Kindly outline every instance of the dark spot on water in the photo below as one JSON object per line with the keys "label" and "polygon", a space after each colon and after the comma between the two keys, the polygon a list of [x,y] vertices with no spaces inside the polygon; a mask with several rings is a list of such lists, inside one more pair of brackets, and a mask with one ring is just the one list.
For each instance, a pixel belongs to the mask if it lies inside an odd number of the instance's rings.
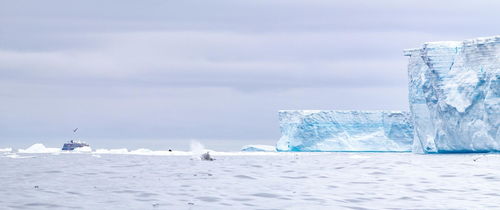
{"label": "dark spot on water", "polygon": [[109,177],[109,179],[124,179],[128,177],[125,176],[111,176],[113,177]]}
{"label": "dark spot on water", "polygon": [[24,206],[33,207],[38,207],[53,208],[58,208],[63,206],[61,206],[56,204],[46,203],[26,203],[28,204],[24,204]]}
{"label": "dark spot on water", "polygon": [[346,206],[341,206],[349,209],[360,210],[366,210],[368,209],[360,207]]}
{"label": "dark spot on water", "polygon": [[216,202],[220,200],[220,198],[208,196],[203,196],[199,197],[196,197],[196,199],[207,202]]}
{"label": "dark spot on water", "polygon": [[159,205],[159,203],[155,203],[151,205],[154,207],[158,207]]}
{"label": "dark spot on water", "polygon": [[398,200],[411,200],[416,201],[418,200],[411,197],[405,196],[402,197],[398,198]]}
{"label": "dark spot on water", "polygon": [[441,193],[442,191],[438,189],[431,188],[431,189],[424,190],[427,192],[437,193]]}
{"label": "dark spot on water", "polygon": [[263,166],[259,165],[251,165],[251,167],[260,168],[264,167]]}
{"label": "dark spot on water", "polygon": [[374,182],[350,182],[348,183],[355,184],[371,184]]}
{"label": "dark spot on water", "polygon": [[113,191],[113,193],[126,194],[133,194],[138,193],[141,191],[129,190],[123,190],[119,191]]}
{"label": "dark spot on water", "polygon": [[144,202],[150,202],[159,201],[156,199],[145,199],[137,198],[134,200]]}
{"label": "dark spot on water", "polygon": [[250,195],[258,197],[271,198],[275,198],[279,197],[279,195],[268,193],[257,193],[256,194],[252,194]]}
{"label": "dark spot on water", "polygon": [[66,193],[74,195],[83,195],[80,193],[71,191],[67,191]]}
{"label": "dark spot on water", "polygon": [[156,196],[159,194],[153,193],[144,192],[137,195],[139,197],[149,197]]}
{"label": "dark spot on water", "polygon": [[230,200],[239,201],[250,201],[254,199],[244,198],[233,198]]}
{"label": "dark spot on water", "polygon": [[237,175],[233,177],[244,179],[250,179],[255,180],[255,178],[249,176],[243,175]]}
{"label": "dark spot on water", "polygon": [[194,205],[194,203],[190,202],[186,204],[190,205]]}
{"label": "dark spot on water", "polygon": [[89,172],[85,173],[82,174],[86,175],[97,175],[97,173]]}
{"label": "dark spot on water", "polygon": [[272,208],[273,209],[263,208],[265,209],[260,208],[255,210],[280,210],[282,209],[278,209]]}
{"label": "dark spot on water", "polygon": [[301,200],[303,200],[310,201],[314,201],[323,202],[326,200],[315,198],[305,198]]}
{"label": "dark spot on water", "polygon": [[378,171],[373,172],[369,173],[371,175],[385,175],[386,173]]}
{"label": "dark spot on water", "polygon": [[344,201],[348,203],[359,203],[362,201],[358,199],[345,199]]}
{"label": "dark spot on water", "polygon": [[48,170],[50,171],[45,171],[45,173],[62,173],[62,171],[54,170]]}
{"label": "dark spot on water", "polygon": [[281,176],[281,178],[294,179],[305,179],[309,177],[306,176],[299,176],[295,177],[289,176]]}

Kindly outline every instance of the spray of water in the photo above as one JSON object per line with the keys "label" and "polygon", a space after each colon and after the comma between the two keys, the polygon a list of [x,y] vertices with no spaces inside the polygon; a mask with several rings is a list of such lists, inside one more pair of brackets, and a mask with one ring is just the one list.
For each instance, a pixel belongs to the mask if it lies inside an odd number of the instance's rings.
{"label": "spray of water", "polygon": [[191,140],[190,145],[190,150],[192,154],[193,159],[200,159],[200,157],[206,150],[204,146],[199,142],[195,140]]}
{"label": "spray of water", "polygon": [[210,161],[215,160],[209,154],[210,151],[206,149],[205,148],[200,142],[193,140],[190,143],[190,148],[192,155],[192,159],[203,160],[208,160]]}

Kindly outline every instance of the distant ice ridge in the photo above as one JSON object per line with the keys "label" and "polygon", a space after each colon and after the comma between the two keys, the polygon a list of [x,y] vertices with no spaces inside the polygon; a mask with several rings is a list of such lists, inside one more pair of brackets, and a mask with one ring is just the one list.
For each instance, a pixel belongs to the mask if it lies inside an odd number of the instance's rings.
{"label": "distant ice ridge", "polygon": [[26,149],[20,149],[19,148],[18,153],[56,153],[61,152],[61,149],[59,148],[48,148],[43,145],[44,144],[38,143],[37,144],[33,144],[33,145]]}
{"label": "distant ice ridge", "polygon": [[135,155],[158,156],[193,156],[191,157],[197,159],[204,153],[208,152],[215,157],[222,156],[242,156],[265,155],[286,155],[282,153],[272,152],[246,152],[242,151],[232,152],[220,152],[207,149],[199,142],[193,141],[191,145],[191,151],[181,151],[175,150],[171,151],[165,150],[152,150],[144,148],[134,150],[130,150],[126,148],[116,149],[93,149],[89,147],[76,148],[74,151],[64,151],[59,148],[51,148],[39,143],[34,144],[26,149],[19,149],[15,153],[11,148],[7,148],[0,150],[5,157],[16,158],[20,158],[35,157],[33,156],[26,156],[26,154],[51,154],[55,155],[68,154],[88,154],[96,157],[100,157],[100,155]]}
{"label": "distant ice ridge", "polygon": [[280,125],[282,136],[278,142],[276,147],[278,151],[379,151],[383,152],[394,151],[411,151],[411,147],[413,139],[413,129],[409,113],[401,111],[337,111],[333,110],[329,111],[315,110],[281,110],[279,114]]}
{"label": "distant ice ridge", "polygon": [[0,148],[0,152],[11,152],[12,150],[12,148]]}
{"label": "distant ice ridge", "polygon": [[409,96],[410,108],[414,119],[415,133],[414,152],[438,153],[455,152],[481,152],[500,151],[500,36],[480,38],[458,42],[435,42],[425,43],[422,48],[406,50],[404,55],[409,56],[408,72],[409,76]]}
{"label": "distant ice ridge", "polygon": [[276,151],[276,147],[268,145],[246,145],[242,147],[241,151],[250,152],[274,152]]}

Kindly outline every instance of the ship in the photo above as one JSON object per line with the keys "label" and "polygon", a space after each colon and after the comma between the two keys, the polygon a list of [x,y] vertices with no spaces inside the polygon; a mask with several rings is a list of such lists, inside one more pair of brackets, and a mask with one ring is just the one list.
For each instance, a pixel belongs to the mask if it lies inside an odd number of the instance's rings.
{"label": "ship", "polygon": [[[85,147],[89,147],[89,144],[86,143],[81,141],[71,140],[68,142],[63,144],[62,150],[69,151],[71,151],[77,148]],[[78,129],[78,128],[77,128],[73,130],[73,133],[75,136]]]}
{"label": "ship", "polygon": [[62,150],[66,150],[69,151],[73,150],[77,148],[84,147],[89,147],[89,144],[88,144],[84,142],[71,140],[71,141],[68,142],[63,145]]}

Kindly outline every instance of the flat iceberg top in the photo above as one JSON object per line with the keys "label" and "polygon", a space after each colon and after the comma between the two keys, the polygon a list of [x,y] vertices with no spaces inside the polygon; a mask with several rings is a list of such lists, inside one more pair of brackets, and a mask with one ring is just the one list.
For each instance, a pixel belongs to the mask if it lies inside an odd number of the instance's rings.
{"label": "flat iceberg top", "polygon": [[447,48],[459,48],[465,46],[479,45],[500,43],[500,35],[495,35],[497,36],[484,37],[480,37],[472,39],[468,39],[463,41],[441,41],[429,42],[425,42],[422,47],[418,48],[414,48],[406,49],[403,51],[405,56],[409,56],[413,53],[417,52],[421,52],[425,49]]}

